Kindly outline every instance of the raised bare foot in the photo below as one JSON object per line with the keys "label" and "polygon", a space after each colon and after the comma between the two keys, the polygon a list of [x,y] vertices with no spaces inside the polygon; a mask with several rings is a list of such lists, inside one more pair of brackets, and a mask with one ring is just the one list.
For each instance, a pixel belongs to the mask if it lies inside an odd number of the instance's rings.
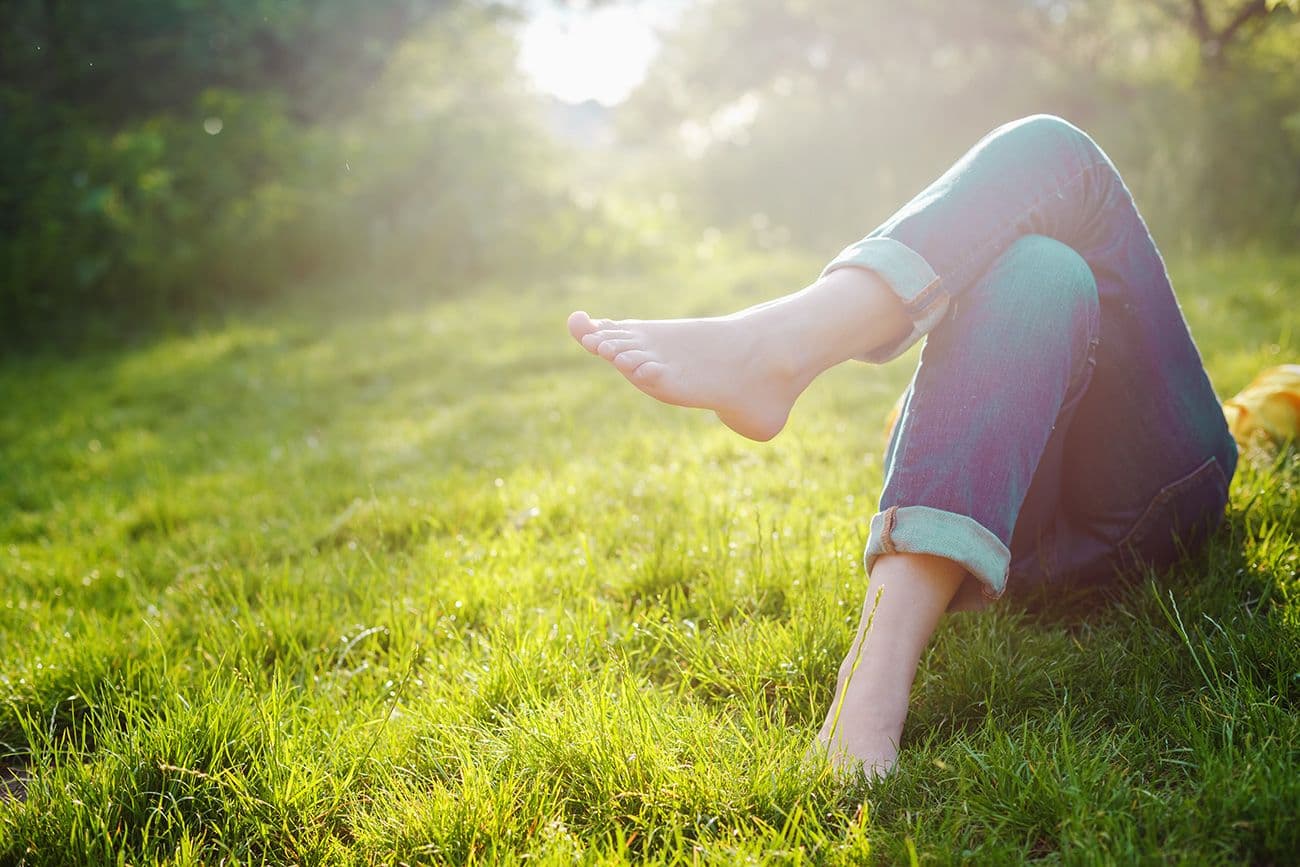
{"label": "raised bare foot", "polygon": [[866,269],[844,268],[828,273],[801,291],[722,317],[672,320],[596,319],[579,310],[567,320],[571,335],[589,351],[610,361],[636,388],[665,403],[714,410],[723,422],[741,435],[764,442],[782,430],[795,400],[817,375],[830,367],[902,337],[912,327],[904,308],[882,279]]}
{"label": "raised bare foot", "polygon": [[668,320],[622,320],[594,319],[581,311],[573,313],[567,322],[571,334],[585,349],[607,360],[637,388],[660,401],[674,405],[712,409],[724,423],[741,435],[760,441],[771,440],[784,426],[794,402],[821,369],[800,357],[794,323],[764,312],[765,308],[753,308],[727,317]]}

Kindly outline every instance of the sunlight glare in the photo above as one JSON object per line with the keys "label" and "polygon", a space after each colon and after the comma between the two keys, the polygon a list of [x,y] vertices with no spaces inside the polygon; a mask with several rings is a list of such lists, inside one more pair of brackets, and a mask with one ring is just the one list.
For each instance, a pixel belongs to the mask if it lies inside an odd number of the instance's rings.
{"label": "sunlight glare", "polygon": [[658,39],[655,32],[656,20],[640,5],[601,7],[593,9],[548,8],[535,13],[522,32],[518,65],[538,89],[565,101],[574,103],[592,99],[609,106],[621,102],[643,80],[648,66],[658,48]]}

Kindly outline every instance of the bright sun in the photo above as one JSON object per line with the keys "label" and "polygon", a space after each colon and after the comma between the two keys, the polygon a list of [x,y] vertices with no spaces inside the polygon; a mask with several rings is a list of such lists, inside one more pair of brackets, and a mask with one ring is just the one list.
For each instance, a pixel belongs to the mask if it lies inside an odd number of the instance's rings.
{"label": "bright sun", "polygon": [[656,29],[680,8],[680,2],[662,2],[598,7],[593,9],[545,7],[534,12],[522,33],[518,65],[538,89],[569,102],[579,102],[591,99],[610,105],[620,102],[643,80],[648,66],[658,48]]}

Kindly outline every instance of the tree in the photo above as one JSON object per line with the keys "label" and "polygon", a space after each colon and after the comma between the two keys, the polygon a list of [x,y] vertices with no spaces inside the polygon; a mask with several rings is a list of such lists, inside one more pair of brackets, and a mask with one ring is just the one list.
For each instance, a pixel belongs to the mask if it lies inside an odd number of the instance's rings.
{"label": "tree", "polygon": [[142,116],[186,108],[201,91],[214,88],[284,94],[301,120],[348,110],[363,87],[382,72],[392,49],[405,35],[454,1],[444,0],[244,0],[7,0],[0,4],[0,90],[17,90],[47,105],[74,108],[80,117],[113,126]]}
{"label": "tree", "polygon": [[[1187,0],[1187,6],[1182,8],[1169,4],[1163,4],[1169,14],[1184,21],[1197,41],[1201,60],[1206,70],[1220,73],[1228,64],[1228,54],[1231,49],[1244,46],[1264,29],[1265,21],[1272,13],[1300,12],[1300,0],[1246,0],[1234,8],[1225,8],[1221,11],[1208,9],[1206,0]],[[1220,26],[1215,26],[1211,18],[1222,17],[1227,20]]]}
{"label": "tree", "polygon": [[[630,106],[625,126],[629,140],[658,140],[683,152],[674,169],[660,167],[658,177],[679,176],[684,202],[694,202],[706,220],[725,222],[754,217],[823,248],[889,212],[983,132],[1014,116],[1044,111],[1062,114],[1096,134],[1119,164],[1163,232],[1286,238],[1300,219],[1293,205],[1300,193],[1300,29],[1299,0],[998,0],[888,2],[884,0],[715,0],[689,15]],[[1208,43],[1233,50],[1205,53]]]}

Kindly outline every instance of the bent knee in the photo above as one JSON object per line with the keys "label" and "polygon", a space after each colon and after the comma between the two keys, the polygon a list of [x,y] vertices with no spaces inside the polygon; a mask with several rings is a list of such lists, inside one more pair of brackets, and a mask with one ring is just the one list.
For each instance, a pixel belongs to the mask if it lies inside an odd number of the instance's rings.
{"label": "bent knee", "polygon": [[1020,161],[1068,160],[1070,164],[1081,168],[1103,161],[1104,157],[1099,147],[1087,133],[1068,121],[1058,116],[1049,114],[1037,114],[1024,117],[1005,124],[994,131],[989,137],[1013,151]]}
{"label": "bent knee", "polygon": [[1004,301],[1026,315],[1031,313],[1053,317],[1094,317],[1099,306],[1096,279],[1090,267],[1080,254],[1067,244],[1043,235],[1026,235],[1013,242],[993,266],[1003,279],[998,280]]}
{"label": "bent knee", "polygon": [[1045,137],[1074,138],[1087,135],[1076,126],[1058,115],[1046,113],[1038,113],[1020,118],[1009,123],[1006,127],[1023,129]]}
{"label": "bent knee", "polygon": [[1091,143],[1090,137],[1078,127],[1061,117],[1050,114],[1034,114],[1012,121],[1001,127],[999,132],[1029,139],[1045,144],[1075,144],[1081,142]]}
{"label": "bent knee", "polygon": [[1009,267],[1033,267],[1043,278],[1071,286],[1082,284],[1082,288],[1095,290],[1095,279],[1088,264],[1074,248],[1063,242],[1045,235],[1029,234],[1020,237],[1011,243],[999,260]]}

